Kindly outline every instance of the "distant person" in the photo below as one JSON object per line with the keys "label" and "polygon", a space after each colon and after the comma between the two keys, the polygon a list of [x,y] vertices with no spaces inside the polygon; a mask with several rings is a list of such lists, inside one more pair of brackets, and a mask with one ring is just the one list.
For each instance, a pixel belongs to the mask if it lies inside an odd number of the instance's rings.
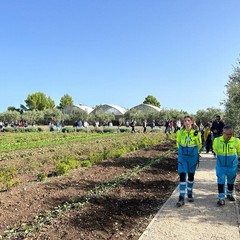
{"label": "distant person", "polygon": [[210,153],[208,152],[213,151],[212,146],[212,134],[211,127],[211,123],[208,123],[205,128],[204,131],[204,138],[206,153]]}
{"label": "distant person", "polygon": [[56,131],[59,132],[60,132],[61,128],[60,122],[57,122],[56,125]]}
{"label": "distant person", "polygon": [[178,201],[176,205],[180,207],[184,205],[185,192],[187,187],[188,202],[194,202],[193,195],[193,191],[194,177],[196,169],[198,164],[199,158],[199,152],[202,146],[201,133],[195,130],[193,124],[193,120],[191,116],[184,116],[184,124],[182,129],[177,131],[176,143],[178,150],[178,171],[180,178],[180,182],[179,187],[180,193]]}
{"label": "distant person", "polygon": [[78,130],[80,128],[82,127],[82,121],[80,120],[78,120],[76,125]]}
{"label": "distant person", "polygon": [[131,132],[131,133],[135,133],[136,132],[135,128],[136,124],[136,121],[134,120],[132,120],[131,125],[131,129],[132,127]]}
{"label": "distant person", "polygon": [[223,136],[218,137],[214,139],[213,145],[213,149],[216,154],[216,170],[218,189],[218,200],[217,205],[221,206],[225,205],[225,181],[227,181],[227,190],[226,188],[227,199],[230,201],[236,201],[233,195],[234,185],[238,168],[238,160],[240,156],[240,140],[233,136],[233,129],[229,126],[224,126],[223,131]]}
{"label": "distant person", "polygon": [[211,130],[213,134],[213,140],[217,137],[221,136],[223,131],[224,123],[221,119],[221,118],[218,114],[215,118],[215,119],[212,123]]}
{"label": "distant person", "polygon": [[169,134],[170,132],[170,125],[169,124],[170,120],[168,118],[165,122],[165,134]]}
{"label": "distant person", "polygon": [[181,129],[182,126],[181,121],[179,118],[176,122],[176,132]]}
{"label": "distant person", "polygon": [[87,128],[89,127],[89,123],[86,121],[84,121],[83,125],[86,129]]}
{"label": "distant person", "polygon": [[50,131],[54,131],[54,124],[51,120],[49,124],[49,129]]}
{"label": "distant person", "polygon": [[152,120],[150,127],[151,125],[151,130],[152,132],[155,126],[155,120]]}
{"label": "distant person", "polygon": [[144,120],[143,125],[143,133],[146,133],[147,127],[147,122],[148,121]]}
{"label": "distant person", "polygon": [[173,131],[173,122],[172,118],[169,122],[169,133],[172,133]]}
{"label": "distant person", "polygon": [[[212,141],[214,141],[214,139],[222,135],[223,130],[224,126],[224,122],[221,119],[220,115],[216,115],[215,119],[212,123],[211,132],[212,130]],[[213,152],[214,156],[216,155],[214,151]]]}

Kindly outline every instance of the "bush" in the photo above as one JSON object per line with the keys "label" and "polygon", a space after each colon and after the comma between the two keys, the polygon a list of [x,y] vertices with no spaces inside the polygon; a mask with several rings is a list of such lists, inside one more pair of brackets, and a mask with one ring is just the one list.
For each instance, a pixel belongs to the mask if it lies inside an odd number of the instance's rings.
{"label": "bush", "polygon": [[74,132],[74,128],[72,127],[63,127],[62,130],[63,133],[67,133]]}
{"label": "bush", "polygon": [[15,129],[11,127],[5,127],[1,130],[4,132],[15,132]]}
{"label": "bush", "polygon": [[81,162],[81,166],[84,167],[91,167],[92,165],[90,161],[89,160],[85,160]]}
{"label": "bush", "polygon": [[87,131],[88,130],[84,127],[80,127],[82,128],[77,128],[77,132],[82,132],[86,133]]}
{"label": "bush", "polygon": [[43,181],[48,178],[48,175],[47,174],[43,172],[44,173],[39,173],[37,176],[37,181],[41,181],[39,182]]}
{"label": "bush", "polygon": [[74,160],[75,155],[70,154],[66,156],[65,159],[57,160],[57,163],[55,169],[57,175],[63,175],[68,174],[71,169],[75,169],[79,167],[80,165],[79,161],[78,160]]}
{"label": "bush", "polygon": [[14,180],[14,177],[16,173],[15,167],[13,166],[5,166],[7,167],[2,166],[0,170],[0,189],[1,191],[5,190],[9,190],[12,186],[19,184],[19,180]]}
{"label": "bush", "polygon": [[45,130],[43,128],[39,127],[37,127],[37,131],[39,132],[43,132]]}
{"label": "bush", "polygon": [[117,129],[113,127],[104,127],[102,131],[104,133],[116,133]]}
{"label": "bush", "polygon": [[126,132],[124,133],[130,133],[131,132],[131,128],[123,127],[125,128],[120,128],[120,132],[122,133]]}
{"label": "bush", "polygon": [[64,162],[59,162],[56,167],[55,170],[55,171],[58,176],[60,175],[64,175],[68,174],[70,169],[69,165]]}

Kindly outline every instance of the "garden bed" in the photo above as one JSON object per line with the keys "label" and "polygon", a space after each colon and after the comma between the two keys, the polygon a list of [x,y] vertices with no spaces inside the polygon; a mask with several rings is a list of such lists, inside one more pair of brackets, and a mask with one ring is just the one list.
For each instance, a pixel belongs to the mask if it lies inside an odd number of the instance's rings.
{"label": "garden bed", "polygon": [[[108,158],[90,167],[85,168],[81,167],[71,171],[68,175],[50,177],[42,182],[38,182],[33,178],[34,174],[25,174],[23,170],[21,174],[21,184],[6,191],[1,191],[0,207],[1,205],[0,220],[0,233],[4,239],[28,239],[57,240],[62,239],[69,240],[76,239],[83,240],[130,239],[137,240],[158,210],[170,196],[172,192],[178,184],[177,163],[177,154],[174,150],[175,142],[170,140],[158,143],[154,146],[131,152],[117,158]],[[36,154],[31,155],[31,162],[36,158],[39,162],[39,155],[49,156],[51,158],[52,153],[47,146],[44,152],[32,151]],[[236,190],[239,198],[240,183],[238,175]],[[16,161],[16,159],[10,159],[8,163]]]}

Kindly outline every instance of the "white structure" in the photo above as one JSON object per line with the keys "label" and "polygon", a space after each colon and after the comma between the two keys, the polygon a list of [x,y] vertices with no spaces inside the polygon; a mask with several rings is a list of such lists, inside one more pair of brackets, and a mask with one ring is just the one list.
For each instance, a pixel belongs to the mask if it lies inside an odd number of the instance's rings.
{"label": "white structure", "polygon": [[134,107],[133,107],[127,111],[135,110],[133,109],[142,111],[146,110],[150,111],[148,110],[153,110],[159,112],[162,110],[158,107],[153,105],[147,104],[140,104],[138,105]]}
{"label": "white structure", "polygon": [[123,108],[119,106],[110,104],[103,104],[105,105],[100,105],[94,109],[91,113],[91,114],[95,114],[99,111],[103,111],[110,112],[114,113],[115,116],[124,116],[125,112],[126,114],[126,109]]}
{"label": "white structure", "polygon": [[70,114],[73,109],[81,110],[87,112],[85,113],[90,114],[93,110],[93,108],[82,104],[77,104],[75,105],[75,104],[68,107],[63,110],[63,113],[68,114]]}
{"label": "white structure", "polygon": [[140,104],[131,108],[132,109],[127,110],[124,108],[117,105],[107,104],[100,105],[95,108],[90,107],[82,104],[75,104],[73,105],[68,107],[63,110],[63,113],[68,114],[70,114],[73,109],[85,111],[88,114],[95,114],[102,111],[105,112],[109,112],[113,113],[116,117],[124,117],[125,113],[133,110],[142,111],[155,111],[160,112],[161,110],[160,108],[149,104]]}

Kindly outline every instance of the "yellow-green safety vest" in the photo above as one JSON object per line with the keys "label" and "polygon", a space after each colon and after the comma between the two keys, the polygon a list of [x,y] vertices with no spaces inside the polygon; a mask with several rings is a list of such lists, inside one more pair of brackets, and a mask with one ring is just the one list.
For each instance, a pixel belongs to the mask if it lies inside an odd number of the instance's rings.
{"label": "yellow-green safety vest", "polygon": [[182,129],[177,131],[176,141],[176,145],[178,149],[180,146],[185,147],[193,147],[197,146],[199,151],[202,147],[202,142],[201,133],[193,129],[192,129],[189,131],[186,130],[186,129]]}

